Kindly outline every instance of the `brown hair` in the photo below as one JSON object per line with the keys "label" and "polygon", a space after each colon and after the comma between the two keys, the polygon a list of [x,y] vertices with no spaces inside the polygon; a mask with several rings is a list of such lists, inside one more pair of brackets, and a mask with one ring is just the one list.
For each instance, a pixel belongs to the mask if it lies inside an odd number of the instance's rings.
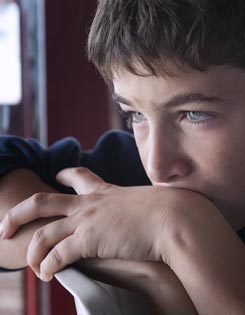
{"label": "brown hair", "polygon": [[96,14],[92,24],[88,40],[88,56],[106,80],[110,82],[117,67],[122,67],[137,75],[141,75],[138,65],[142,66],[152,75],[170,74],[170,64],[181,66],[187,65],[202,72],[210,65],[219,65],[226,64],[242,68],[245,67],[245,0],[99,0]]}

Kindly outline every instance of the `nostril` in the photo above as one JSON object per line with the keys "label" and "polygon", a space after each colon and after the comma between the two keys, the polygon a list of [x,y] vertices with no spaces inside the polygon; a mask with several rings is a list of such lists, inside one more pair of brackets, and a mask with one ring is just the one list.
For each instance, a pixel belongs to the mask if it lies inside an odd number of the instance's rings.
{"label": "nostril", "polygon": [[155,163],[154,168],[152,164],[147,170],[147,174],[152,183],[158,183],[167,183],[165,184],[176,182],[181,179],[191,174],[192,170],[191,164],[184,161],[177,161],[169,165],[156,165]]}
{"label": "nostril", "polygon": [[172,182],[177,180],[180,176],[176,175],[173,175],[168,178],[168,182]]}
{"label": "nostril", "polygon": [[179,177],[184,177],[190,174],[191,172],[191,164],[186,161],[177,161],[171,165],[169,172],[169,177],[173,180]]}

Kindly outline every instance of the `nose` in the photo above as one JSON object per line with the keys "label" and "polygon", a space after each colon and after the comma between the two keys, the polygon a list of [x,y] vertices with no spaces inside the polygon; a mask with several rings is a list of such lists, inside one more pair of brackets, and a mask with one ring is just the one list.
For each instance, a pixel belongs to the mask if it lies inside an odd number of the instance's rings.
{"label": "nose", "polygon": [[191,174],[192,169],[191,162],[182,148],[183,146],[180,142],[178,138],[171,133],[167,133],[151,132],[148,139],[147,152],[146,171],[150,180],[154,183],[168,184],[177,182],[185,178]]}

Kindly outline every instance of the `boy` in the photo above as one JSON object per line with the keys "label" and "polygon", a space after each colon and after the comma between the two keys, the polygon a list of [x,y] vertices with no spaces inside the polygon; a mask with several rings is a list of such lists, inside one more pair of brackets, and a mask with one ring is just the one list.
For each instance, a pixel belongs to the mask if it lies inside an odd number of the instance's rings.
{"label": "boy", "polygon": [[[243,238],[245,222],[244,199],[245,176],[244,99],[245,5],[243,1],[199,0],[176,1],[172,0],[100,0],[90,33],[88,45],[89,56],[113,90],[113,96],[126,116],[128,124],[133,128],[135,140],[144,169],[152,185],[148,181],[143,171],[131,136],[122,132],[112,132],[103,137],[92,153],[80,153],[78,144],[72,140],[65,140],[44,151],[36,142],[7,137],[1,139],[1,174],[5,176],[1,182],[3,212],[7,213],[2,222],[2,248],[7,247],[8,256],[0,262],[3,267],[10,268],[23,267],[27,262],[43,280],[49,281],[54,273],[68,264],[78,261],[88,273],[99,279],[144,292],[156,304],[160,314],[245,314],[245,255],[244,246],[237,233]],[[21,251],[17,254],[23,260],[17,265],[10,262],[17,244]],[[78,195],[51,193],[56,191],[70,193],[64,186],[71,186]],[[25,184],[21,183],[24,175]]]}

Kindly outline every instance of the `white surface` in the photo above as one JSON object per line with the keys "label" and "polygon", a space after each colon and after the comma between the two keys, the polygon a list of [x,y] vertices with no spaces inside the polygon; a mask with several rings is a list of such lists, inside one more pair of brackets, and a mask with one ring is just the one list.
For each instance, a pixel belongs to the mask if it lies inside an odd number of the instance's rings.
{"label": "white surface", "polygon": [[20,103],[22,97],[21,70],[21,58],[20,35],[20,14],[18,5],[15,3],[8,4],[0,4],[0,105],[14,105]]}
{"label": "white surface", "polygon": [[110,296],[108,292],[98,284],[98,283],[84,275],[80,272],[72,268],[67,268],[55,274],[56,279],[74,296],[77,310],[77,315],[121,315],[121,314],[112,296]]}

